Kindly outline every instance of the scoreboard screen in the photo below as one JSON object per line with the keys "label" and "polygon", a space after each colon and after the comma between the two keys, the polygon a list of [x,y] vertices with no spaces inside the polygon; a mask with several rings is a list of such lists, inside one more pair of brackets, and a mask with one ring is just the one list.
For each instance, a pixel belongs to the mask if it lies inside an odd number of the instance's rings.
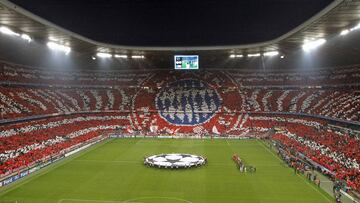
{"label": "scoreboard screen", "polygon": [[174,58],[175,69],[180,70],[184,70],[199,69],[199,56],[197,55],[175,55]]}

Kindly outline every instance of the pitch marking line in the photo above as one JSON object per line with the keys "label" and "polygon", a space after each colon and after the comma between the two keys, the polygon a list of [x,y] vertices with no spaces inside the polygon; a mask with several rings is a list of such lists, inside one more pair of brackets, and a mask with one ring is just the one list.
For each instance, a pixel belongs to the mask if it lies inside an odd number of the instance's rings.
{"label": "pitch marking line", "polygon": [[[305,183],[309,185],[312,189],[316,191],[322,196],[330,202],[332,203],[334,201],[331,199],[327,196],[326,196],[316,188],[315,189],[314,185],[309,183],[310,182],[305,181]],[[284,160],[281,160],[278,156],[274,154],[274,152],[270,150],[266,147],[265,147],[263,143],[258,140],[256,141],[265,149],[269,152],[275,157],[282,162]],[[297,175],[297,176],[303,179],[303,177],[298,174]]]}
{"label": "pitch marking line", "polygon": [[85,199],[61,199],[56,203],[61,203],[65,201],[65,202],[68,201],[73,201],[88,202],[96,202],[111,203],[118,203],[122,201],[117,201],[101,200]]}
{"label": "pitch marking line", "polygon": [[131,199],[123,201],[123,203],[130,203],[134,201],[140,200],[151,199],[160,199],[175,200],[182,202],[188,203],[192,203],[193,202],[184,199],[173,197],[165,197],[156,196],[152,197],[143,197]]}
{"label": "pitch marking line", "polygon": [[[61,199],[56,203],[68,202],[66,201],[75,202],[93,202],[108,203],[121,203],[125,201],[116,201],[106,200],[102,200],[86,199],[72,199],[68,198],[70,199]],[[143,203],[141,202],[136,202],[131,201],[131,202],[128,203]]]}
{"label": "pitch marking line", "polygon": [[70,199],[72,198],[66,199],[61,199],[56,203],[62,203],[67,201],[84,202],[91,202],[108,203],[143,203],[137,200],[154,199],[159,199],[176,200],[180,202],[191,203],[193,202],[184,199],[173,197],[165,197],[155,196],[153,197],[141,197],[127,200],[121,201],[103,200],[85,199]]}
{"label": "pitch marking line", "polygon": [[229,147],[230,147],[230,145],[227,139],[226,138],[226,142]]}
{"label": "pitch marking line", "polygon": [[74,162],[91,162],[106,163],[128,163],[137,164],[142,162],[140,161],[141,162],[137,161],[124,161],[126,160],[122,161],[114,161],[98,160],[91,160],[87,159],[89,160],[83,159],[85,160],[74,160]]}

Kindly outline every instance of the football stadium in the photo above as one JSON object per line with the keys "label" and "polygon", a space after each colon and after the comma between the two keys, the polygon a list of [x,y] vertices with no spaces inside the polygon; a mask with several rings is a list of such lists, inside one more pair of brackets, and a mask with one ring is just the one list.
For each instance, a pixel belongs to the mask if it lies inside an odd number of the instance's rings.
{"label": "football stadium", "polygon": [[360,203],[360,0],[265,0],[239,1],[200,0],[196,1],[136,0],[101,1],[97,0],[0,0],[0,203],[223,203],[326,203],[333,202]]}

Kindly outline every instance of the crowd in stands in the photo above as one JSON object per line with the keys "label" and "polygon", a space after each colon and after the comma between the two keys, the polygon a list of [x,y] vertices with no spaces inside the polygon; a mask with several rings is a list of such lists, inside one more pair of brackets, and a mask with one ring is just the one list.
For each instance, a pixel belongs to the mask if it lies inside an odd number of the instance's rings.
{"label": "crowd in stands", "polygon": [[44,69],[40,69],[32,67],[27,67],[0,62],[0,81],[6,82],[4,81],[26,84],[41,84],[62,85],[66,86],[73,85],[101,85],[124,86],[132,86],[137,87],[151,74],[147,71],[136,72],[130,71],[115,71],[117,72],[106,71],[100,72],[102,71],[77,71],[71,70],[53,71]]}
{"label": "crowd in stands", "polygon": [[313,134],[305,128],[302,129],[298,127],[291,130],[299,132],[296,135],[290,132],[278,133],[273,136],[273,139],[294,150],[303,154],[330,171],[329,175],[333,176],[333,177],[346,182],[348,187],[354,190],[360,190],[360,173],[359,162],[360,164],[359,148],[360,144],[359,139],[346,137],[348,135],[334,135],[335,133],[329,133],[327,134],[334,134],[328,138],[328,137],[320,132],[315,135]]}
{"label": "crowd in stands", "polygon": [[117,113],[100,113],[96,114],[84,114],[67,116],[63,116],[10,125],[0,126],[1,135],[0,136],[0,175],[9,173],[21,167],[27,166],[43,158],[53,154],[56,154],[74,145],[104,134],[106,132],[121,129],[125,126],[130,125],[128,115],[120,115]]}
{"label": "crowd in stands", "polygon": [[327,169],[326,173],[334,178],[345,181],[350,189],[360,191],[360,135],[352,135],[338,131],[334,131],[330,128],[328,128],[326,122],[320,119],[308,118],[297,118],[293,116],[268,116],[260,115],[258,116],[252,116],[245,124],[247,127],[251,122],[251,127],[257,131],[266,131],[275,127],[276,125],[276,133],[272,135],[272,139],[280,143],[291,151],[302,153],[310,159]]}
{"label": "crowd in stands", "polygon": [[[360,95],[358,88],[312,88],[292,89],[286,88],[286,81],[293,81],[297,84],[304,86],[312,82],[322,85],[326,82],[330,84],[358,84],[360,77],[360,66],[349,67],[342,69],[315,70],[309,73],[289,72],[269,72],[225,71],[209,71],[198,73],[181,73],[169,71],[126,72],[122,71],[112,72],[92,72],[88,71],[78,72],[57,72],[33,68],[22,67],[1,62],[0,67],[0,78],[2,82],[19,82],[29,84],[74,85],[70,88],[50,87],[46,86],[36,87],[0,87],[0,106],[2,119],[50,113],[103,110],[130,110],[129,106],[138,91],[133,89],[146,87],[148,91],[158,93],[165,86],[181,79],[190,77],[211,84],[207,88],[211,91],[216,90],[225,101],[233,99],[233,102],[227,102],[222,111],[226,111],[225,108],[245,111],[280,112],[303,113],[326,116],[340,119],[356,121],[360,120]],[[262,88],[278,84],[284,85],[282,89],[272,89]],[[147,81],[146,85],[142,87],[143,81]],[[240,92],[240,96],[235,94]]]}
{"label": "crowd in stands", "polygon": [[[7,119],[55,113],[90,111],[155,111],[160,110],[166,112],[169,116],[174,118],[174,114],[177,113],[196,110],[210,112],[233,112],[237,111],[258,112],[276,112],[299,113],[322,116],[345,120],[356,121],[360,121],[360,91],[355,89],[342,90],[332,89],[277,90],[259,89],[233,90],[215,89],[208,87],[202,89],[201,91],[192,89],[188,90],[181,88],[171,89],[172,93],[163,91],[160,89],[149,89],[137,91],[131,88],[68,88],[4,87],[0,87],[0,119]],[[195,104],[193,105],[185,105],[187,101]],[[198,100],[199,106],[195,106]],[[168,103],[162,103],[158,101],[163,101]],[[135,102],[135,106],[130,106]],[[209,105],[201,106],[208,103]],[[194,118],[198,115],[194,114]]]}
{"label": "crowd in stands", "polygon": [[[6,62],[0,62],[0,81],[7,81],[25,83],[39,83],[67,85],[71,84],[86,85],[92,84],[99,85],[134,86],[138,86],[152,74],[152,71],[105,71],[91,71],[83,72],[71,70],[53,71],[50,70],[11,64]],[[351,65],[353,66],[326,68],[327,69],[315,69],[301,72],[276,70],[270,71],[246,70],[238,69],[240,70],[217,71],[202,72],[201,74],[205,76],[213,74],[221,74],[230,75],[239,85],[247,87],[256,86],[270,86],[277,85],[281,86],[292,85],[308,85],[315,86],[345,84],[358,84],[360,79],[360,65]],[[230,84],[225,80],[219,79],[218,84],[226,87]],[[164,79],[170,71],[158,71]]]}
{"label": "crowd in stands", "polygon": [[[15,124],[4,125],[0,127],[1,134],[0,139],[0,174],[5,174],[20,167],[26,166],[37,160],[54,153],[57,153],[66,148],[85,140],[101,135],[104,131],[109,130],[122,129],[122,133],[136,128],[131,127],[130,117],[128,113],[123,113],[106,113],[71,115],[64,117],[63,116]],[[240,119],[235,122],[239,134],[233,133],[237,136],[256,134],[255,132],[266,132],[277,126],[281,132],[276,133],[273,137],[273,139],[304,154],[313,160],[336,174],[336,178],[346,181],[349,187],[354,190],[359,190],[359,184],[360,172],[359,168],[360,158],[359,148],[360,144],[359,137],[349,135],[332,131],[326,128],[326,122],[320,119],[308,118],[299,118],[295,116],[286,115],[246,115],[232,115],[233,118],[236,117]],[[174,133],[188,133],[188,125]],[[200,130],[205,130],[210,133],[213,129],[206,129],[206,125],[203,127],[192,127]],[[145,130],[140,133],[147,134]],[[158,128],[163,128],[160,124]]]}
{"label": "crowd in stands", "polygon": [[6,119],[39,115],[58,113],[78,112],[89,111],[130,111],[130,104],[131,90],[123,89],[62,89],[40,88],[8,87],[0,87],[0,107],[1,111],[0,116],[1,119]]}
{"label": "crowd in stands", "polygon": [[234,70],[226,71],[229,75],[233,76],[237,82],[244,86],[272,86],[276,85],[281,86],[287,85],[314,86],[345,84],[354,84],[359,83],[360,79],[360,65],[353,65],[351,66],[330,68],[317,70],[308,70],[303,72],[275,71],[250,71],[252,70],[244,71]]}
{"label": "crowd in stands", "polygon": [[254,112],[280,112],[305,113],[315,115],[319,115],[336,118],[356,121],[360,120],[360,114],[358,113],[360,110],[360,92],[355,90],[347,89],[349,90],[317,89],[293,90],[277,90],[255,89],[245,91],[248,110]]}
{"label": "crowd in stands", "polygon": [[[304,74],[289,72],[203,71],[199,72],[146,71],[142,72],[55,72],[22,67],[0,62],[0,120],[24,118],[36,115],[61,114],[50,118],[4,125],[0,125],[0,175],[7,174],[22,167],[26,167],[45,157],[60,153],[65,149],[108,132],[120,129],[125,133],[137,132],[145,135],[168,134],[176,135],[183,134],[204,136],[212,134],[214,136],[245,136],[260,137],[269,135],[270,130],[278,128],[272,138],[285,146],[303,154],[329,170],[334,177],[345,182],[352,190],[360,190],[360,147],[359,136],[353,135],[327,128],[327,123],[324,119],[299,116],[295,114],[289,115],[275,114],[279,113],[301,113],[317,115],[349,121],[360,122],[360,93],[358,83],[360,76],[360,66],[338,69],[322,70]],[[307,85],[330,85],[331,87],[304,87]],[[344,89],[343,84],[354,85],[354,87]],[[300,88],[286,87],[292,85],[302,86]],[[65,115],[71,113],[77,114]]]}
{"label": "crowd in stands", "polygon": [[295,174],[300,173],[305,175],[308,180],[313,181],[316,185],[320,186],[321,183],[317,176],[315,172],[315,167],[313,166],[307,161],[298,156],[297,152],[281,145],[280,143],[275,143],[275,147],[277,148],[277,153],[280,158],[288,165],[286,166],[293,168]]}

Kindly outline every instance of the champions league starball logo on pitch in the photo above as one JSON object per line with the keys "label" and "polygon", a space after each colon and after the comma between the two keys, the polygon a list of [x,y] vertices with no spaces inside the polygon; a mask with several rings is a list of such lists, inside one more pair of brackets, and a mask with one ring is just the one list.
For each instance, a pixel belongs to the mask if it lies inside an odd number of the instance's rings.
{"label": "champions league starball logo on pitch", "polygon": [[221,104],[221,99],[217,92],[213,89],[208,87],[206,84],[199,80],[185,79],[187,80],[180,80],[169,84],[158,93],[155,100],[155,104],[159,112],[160,116],[170,123],[176,125],[196,125],[201,124],[207,121],[213,117],[219,108]]}

